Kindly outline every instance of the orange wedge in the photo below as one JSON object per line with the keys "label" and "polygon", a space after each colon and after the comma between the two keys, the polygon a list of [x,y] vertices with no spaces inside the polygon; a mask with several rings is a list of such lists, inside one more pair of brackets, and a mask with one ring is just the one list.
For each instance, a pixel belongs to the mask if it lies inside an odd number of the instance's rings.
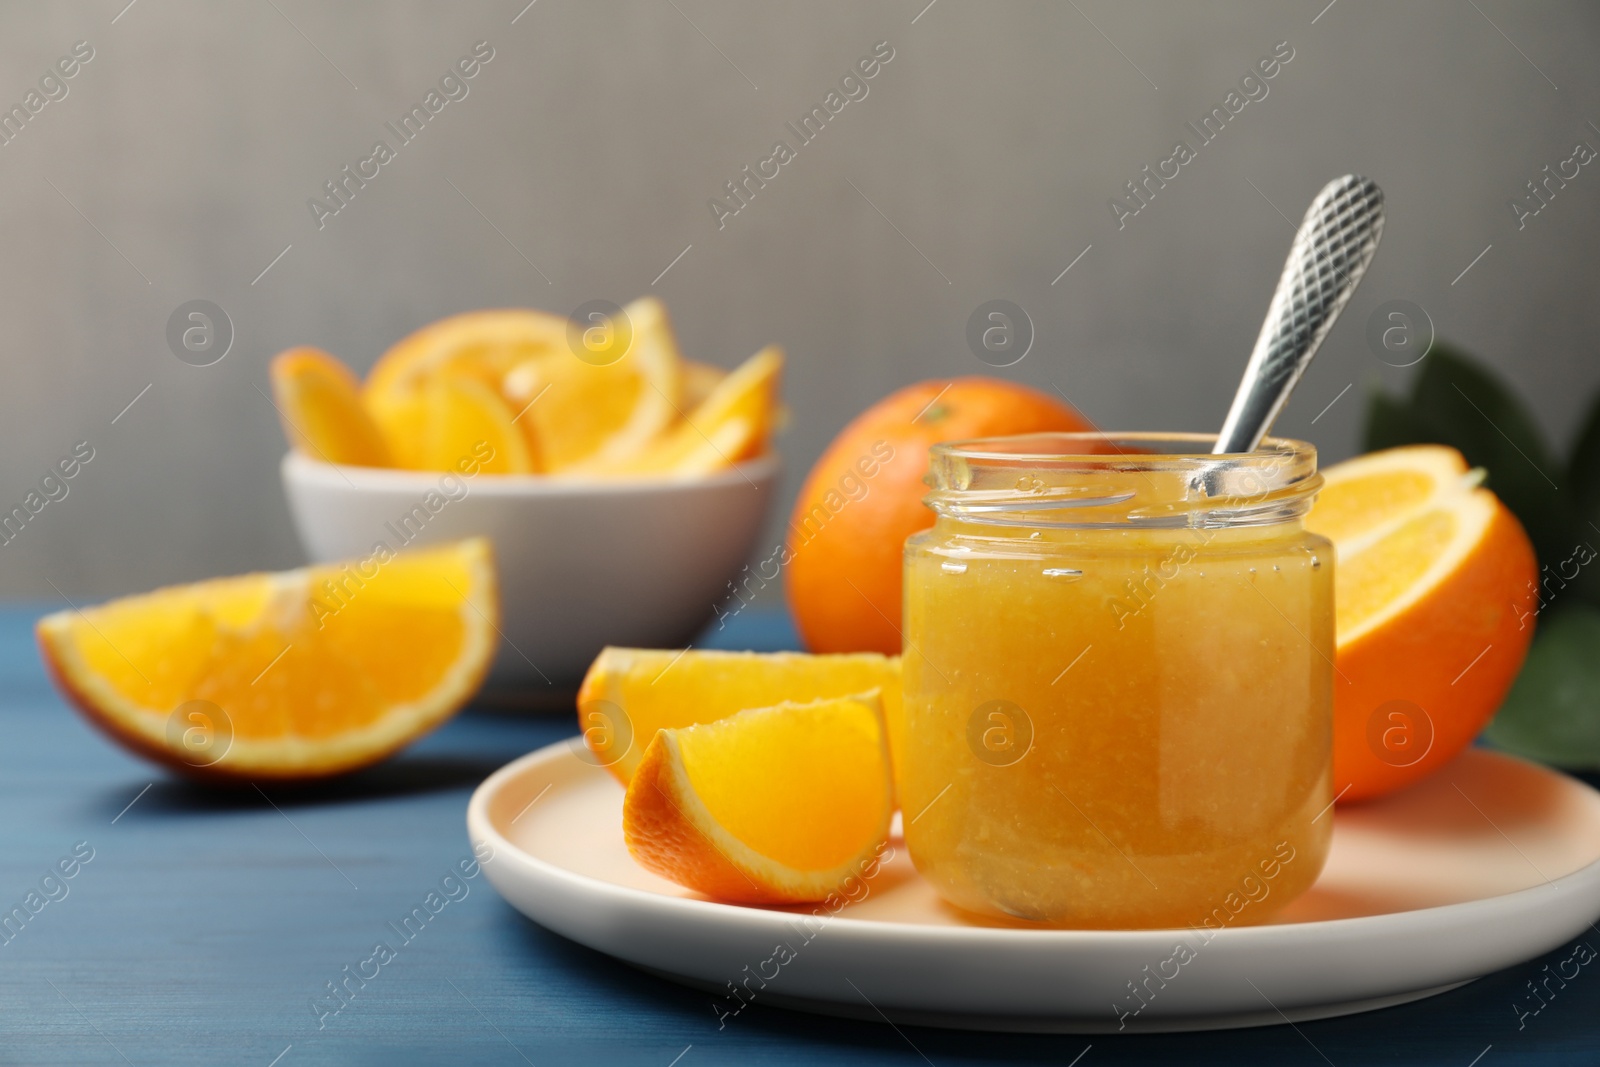
{"label": "orange wedge", "polygon": [[629,851],[642,866],[672,881],[717,899],[742,903],[791,904],[825,899],[852,880],[872,877],[892,816],[891,783],[881,704],[875,692],[862,695],[748,710],[716,722],[660,731],[650,743],[624,798],[623,827]]}
{"label": "orange wedge", "polygon": [[529,309],[492,309],[459,314],[431,323],[392,346],[371,369],[362,398],[382,428],[399,465],[410,469],[449,470],[480,440],[493,449],[496,458],[482,469],[492,473],[528,473],[543,469],[536,440],[527,425],[518,425],[525,402],[502,391],[508,374],[531,361],[568,354],[570,322],[562,317]]}
{"label": "orange wedge", "polygon": [[891,749],[897,741],[901,719],[900,658],[871,653],[822,655],[691,650],[654,650],[606,647],[590,666],[577,696],[579,724],[594,761],[608,768],[625,786],[631,781],[657,731],[717,721],[747,709],[772,706],[787,700],[810,701],[878,690],[889,726]]}
{"label": "orange wedge", "polygon": [[708,397],[714,388],[726,377],[728,372],[717,366],[691,360],[685,360],[683,366],[682,404],[685,410],[692,410]]}
{"label": "orange wedge", "polygon": [[333,460],[424,470],[451,470],[487,451],[493,458],[479,467],[491,473],[551,473],[575,476],[657,476],[689,478],[721,470],[765,453],[786,416],[777,398],[783,356],[776,348],[760,352],[734,373],[682,358],[664,304],[646,296],[618,311],[596,312],[581,322],[526,309],[484,310],[455,315],[426,326],[398,342],[379,359],[362,387],[332,359],[308,349],[286,354],[274,376],[292,445],[308,452],[355,458]]}
{"label": "orange wedge", "polygon": [[1335,789],[1347,801],[1379,796],[1419,779],[1450,760],[1473,740],[1498,708],[1522,664],[1532,633],[1529,593],[1538,574],[1532,546],[1520,523],[1454,449],[1426,444],[1378,452],[1331,467],[1305,525],[1335,543],[1336,658],[1334,764]]}
{"label": "orange wedge", "polygon": [[281,421],[292,448],[324,462],[365,466],[390,466],[390,453],[381,433],[360,402],[360,385],[351,371],[338,359],[316,348],[298,346],[277,355],[270,365],[269,375]]}
{"label": "orange wedge", "polygon": [[369,373],[366,386],[367,395],[406,393],[441,377],[473,377],[496,390],[507,372],[530,359],[568,351],[568,320],[560,316],[529,309],[491,309],[463,313],[439,320],[401,339],[380,358]]}
{"label": "orange wedge", "polygon": [[653,474],[685,477],[712,473],[767,452],[778,416],[778,399],[783,360],[782,349],[769,345],[719,381],[702,402],[675,427],[647,450],[612,459],[600,458],[571,468],[574,475],[632,475]]}
{"label": "orange wedge", "polygon": [[580,355],[570,348],[525,361],[510,370],[501,381],[502,394],[522,415],[523,428],[551,471],[563,471],[585,462],[611,462],[644,451],[678,416],[682,393],[682,362],[664,304],[647,296],[623,308],[626,327],[616,324],[592,327],[579,336],[598,339]]}
{"label": "orange wedge", "polygon": [[516,424],[514,414],[496,391],[472,376],[442,377],[425,382],[413,389],[397,392],[368,392],[363,400],[386,440],[396,466],[408,469],[448,471],[458,469],[463,460],[476,459],[486,473],[529,473],[538,469],[525,437]]}
{"label": "orange wedge", "polygon": [[464,704],[482,681],[496,647],[496,586],[489,545],[481,538],[396,556],[386,548],[364,560],[271,574],[253,574],[173,587],[42,618],[36,630],[44,662],[64,691],[95,725],[131,750],[193,776],[224,780],[303,780],[327,777],[374,763],[442,723]]}

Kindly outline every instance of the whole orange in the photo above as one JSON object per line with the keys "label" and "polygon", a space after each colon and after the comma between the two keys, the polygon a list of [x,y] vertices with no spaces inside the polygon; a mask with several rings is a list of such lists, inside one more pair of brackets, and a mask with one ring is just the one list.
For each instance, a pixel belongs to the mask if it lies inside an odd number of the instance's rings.
{"label": "whole orange", "polygon": [[933,514],[923,504],[929,447],[941,442],[988,436],[1093,429],[1092,425],[1067,403],[1029,387],[987,376],[925,381],[897,391],[864,411],[835,438],[811,471],[799,494],[788,532],[787,596],[800,635],[812,652],[901,652],[902,547],[907,537],[933,524]]}

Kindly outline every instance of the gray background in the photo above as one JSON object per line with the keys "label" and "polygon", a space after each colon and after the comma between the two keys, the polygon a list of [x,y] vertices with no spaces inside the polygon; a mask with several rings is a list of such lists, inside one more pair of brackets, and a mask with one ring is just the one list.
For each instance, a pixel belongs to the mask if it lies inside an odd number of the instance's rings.
{"label": "gray background", "polygon": [[[821,2],[757,5],[724,0],[519,0],[441,4],[107,0],[90,4],[7,4],[0,11],[0,103],[14,104],[75,41],[89,40],[97,55],[0,155],[0,501],[8,507],[80,439],[97,457],[0,555],[0,594],[99,596],[301,560],[276,476],[284,441],[265,395],[269,357],[291,343],[318,343],[364,370],[391,341],[433,318],[471,307],[526,304],[566,312],[595,297],[626,303],[692,244],[658,283],[689,355],[729,366],[773,340],[789,350],[786,499],[829,438],[865,403],[918,378],[986,372],[963,340],[968,314],[985,299],[1009,298],[1031,314],[1038,338],[1028,358],[999,374],[1062,391],[1103,427],[1209,429],[1220,424],[1298,218],[1322,182],[1351,170],[1374,176],[1388,194],[1389,226],[1373,269],[1279,425],[1339,459],[1355,450],[1365,391],[1415,373],[1384,366],[1366,346],[1363,324],[1381,302],[1404,297],[1426,308],[1441,335],[1463,343],[1506,373],[1564,449],[1600,374],[1590,348],[1600,317],[1593,295],[1600,166],[1590,165],[1520,232],[1506,201],[1582,139],[1600,148],[1600,11],[1580,3],[1181,3]],[[480,39],[496,49],[465,100],[451,104],[320,232],[305,204]],[[1211,145],[1119,233],[1106,202],[1222,98],[1256,60],[1287,39],[1296,57]],[[720,233],[706,201],[777,138],[882,39],[895,59]],[[211,368],[188,367],[168,351],[164,327],[175,306],[200,297],[224,306],[236,327],[232,352]]]}

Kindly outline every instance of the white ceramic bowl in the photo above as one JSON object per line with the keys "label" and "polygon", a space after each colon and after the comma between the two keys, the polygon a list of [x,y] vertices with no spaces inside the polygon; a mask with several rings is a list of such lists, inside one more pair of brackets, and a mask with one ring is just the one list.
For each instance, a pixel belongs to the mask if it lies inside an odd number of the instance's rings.
{"label": "white ceramic bowl", "polygon": [[500,587],[502,640],[489,681],[491,689],[525,692],[572,686],[603,646],[682,647],[712,616],[755,548],[781,464],[772,454],[710,476],[682,481],[636,479],[580,483],[523,475],[465,475],[330,465],[291,452],[282,460],[281,473],[292,516],[304,549],[315,563],[368,556],[380,540],[394,549],[484,534],[493,542]]}

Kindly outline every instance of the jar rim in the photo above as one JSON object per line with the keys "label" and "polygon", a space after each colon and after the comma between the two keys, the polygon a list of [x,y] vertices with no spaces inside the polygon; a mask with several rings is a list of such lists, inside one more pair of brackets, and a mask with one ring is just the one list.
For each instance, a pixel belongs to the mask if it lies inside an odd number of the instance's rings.
{"label": "jar rim", "polygon": [[1168,470],[1184,467],[1213,470],[1220,461],[1242,466],[1251,463],[1280,464],[1287,460],[1316,460],[1316,446],[1295,438],[1266,437],[1253,452],[1213,454],[1210,450],[1220,435],[1213,433],[1142,431],[1074,431],[995,436],[937,443],[930,448],[930,456],[974,461],[1004,461],[1018,464],[1049,465],[1068,463],[1075,467],[1100,465],[1124,470],[1151,467]]}
{"label": "jar rim", "polygon": [[1253,452],[1212,454],[1217,434],[1143,431],[1116,433],[1095,431],[1043,433],[944,442],[931,447],[925,502],[938,515],[991,525],[1022,526],[1057,525],[1101,528],[1199,526],[1258,526],[1297,520],[1304,515],[1322,484],[1315,446],[1297,439],[1269,437]]}

